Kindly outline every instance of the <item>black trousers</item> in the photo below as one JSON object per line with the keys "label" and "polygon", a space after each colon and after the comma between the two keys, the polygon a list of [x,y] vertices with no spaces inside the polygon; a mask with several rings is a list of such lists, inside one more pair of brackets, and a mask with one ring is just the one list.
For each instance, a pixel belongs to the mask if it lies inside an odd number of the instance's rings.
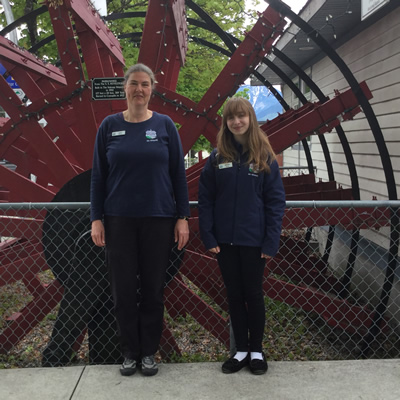
{"label": "black trousers", "polygon": [[230,317],[236,343],[236,347],[237,351],[244,351],[261,352],[265,321],[265,309],[263,287],[262,287],[265,263],[265,259],[261,258],[261,248],[257,247],[236,246],[225,244],[219,244],[221,250],[217,257],[218,262],[227,291]]}
{"label": "black trousers", "polygon": [[164,307],[163,298],[163,292],[167,268],[173,242],[174,219],[153,217],[139,218],[133,218],[105,216],[105,225],[106,253],[116,318],[118,326],[122,355],[127,358],[133,359],[154,354],[157,352],[162,332]]}

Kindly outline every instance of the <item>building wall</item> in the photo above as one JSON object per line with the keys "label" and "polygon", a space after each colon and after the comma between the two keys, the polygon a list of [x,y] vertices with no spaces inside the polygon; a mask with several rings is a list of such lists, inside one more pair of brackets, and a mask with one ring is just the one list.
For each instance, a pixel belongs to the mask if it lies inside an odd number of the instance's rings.
{"label": "building wall", "polygon": [[[366,81],[374,96],[370,101],[381,127],[391,158],[397,185],[398,196],[400,197],[400,9],[397,9],[340,47],[337,52],[347,64],[359,82]],[[384,200],[388,198],[385,178],[379,153],[365,116],[361,113],[352,121],[343,122],[342,126],[349,142],[355,161],[358,174],[362,200],[370,200],[374,198]],[[349,86],[339,70],[328,58],[324,58],[316,64],[312,66],[309,72],[312,78],[326,95],[333,97],[335,88],[341,91],[346,90]],[[334,166],[335,180],[345,188],[350,187],[350,180],[344,153],[337,134],[333,132],[325,135]],[[324,180],[328,179],[324,158],[318,138],[314,135],[311,139],[311,150],[317,177]],[[284,166],[306,165],[303,152],[296,147],[285,151],[284,156]],[[294,107],[296,102],[291,91],[284,87],[283,94],[286,101]],[[315,101],[315,97],[311,97],[311,101]]]}

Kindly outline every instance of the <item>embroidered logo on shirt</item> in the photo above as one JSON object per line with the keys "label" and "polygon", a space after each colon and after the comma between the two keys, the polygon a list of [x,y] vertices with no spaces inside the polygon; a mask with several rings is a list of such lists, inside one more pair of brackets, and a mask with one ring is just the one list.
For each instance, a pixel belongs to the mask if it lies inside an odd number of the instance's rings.
{"label": "embroidered logo on shirt", "polygon": [[112,132],[112,134],[113,138],[115,136],[120,136],[125,135],[126,132],[124,131],[116,131]]}
{"label": "embroidered logo on shirt", "polygon": [[147,130],[145,134],[147,139],[152,140],[156,139],[157,137],[156,131],[154,131],[150,129],[151,130]]}
{"label": "embroidered logo on shirt", "polygon": [[249,166],[249,174],[247,174],[253,176],[258,177],[258,173],[259,171],[258,167],[253,164],[255,163],[250,163]]}

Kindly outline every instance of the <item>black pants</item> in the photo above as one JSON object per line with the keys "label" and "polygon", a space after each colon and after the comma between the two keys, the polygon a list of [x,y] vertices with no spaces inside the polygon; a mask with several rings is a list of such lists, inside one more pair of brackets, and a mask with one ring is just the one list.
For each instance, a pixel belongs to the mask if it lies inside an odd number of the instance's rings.
{"label": "black pants", "polygon": [[221,250],[217,257],[219,265],[227,291],[229,307],[230,317],[235,338],[237,351],[244,351],[261,352],[265,321],[265,310],[264,297],[262,285],[263,281],[265,263],[265,259],[261,258],[261,249],[257,247],[236,246],[225,244],[219,244]]}
{"label": "black pants", "polygon": [[[158,218],[154,217],[140,218],[112,217],[108,215],[105,220],[106,251],[116,318],[118,325],[122,353],[124,357],[132,359],[155,354],[158,348],[162,332],[164,307],[163,298],[163,291],[166,275],[166,271],[173,242],[173,232],[175,220],[171,218]],[[140,286],[140,296],[137,295]]]}

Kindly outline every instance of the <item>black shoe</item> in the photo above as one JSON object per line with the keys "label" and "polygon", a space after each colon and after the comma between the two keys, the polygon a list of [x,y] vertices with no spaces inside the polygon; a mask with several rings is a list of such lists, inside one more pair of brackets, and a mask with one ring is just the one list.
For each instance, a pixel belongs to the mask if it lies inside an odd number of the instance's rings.
{"label": "black shoe", "polygon": [[149,356],[146,356],[142,358],[141,365],[142,374],[145,376],[153,376],[157,374],[158,372],[158,366],[153,355]]}
{"label": "black shoe", "polygon": [[241,361],[239,361],[233,357],[230,358],[222,364],[222,372],[227,374],[234,373],[239,371],[249,363],[249,355],[248,355]]}
{"label": "black shoe", "polygon": [[254,359],[250,361],[249,366],[251,372],[256,375],[261,375],[266,373],[268,369],[268,364],[265,357],[264,352],[263,354],[263,358],[262,360],[258,359]]}
{"label": "black shoe", "polygon": [[126,376],[130,376],[136,373],[137,368],[136,365],[136,360],[130,359],[125,358],[123,363],[120,368],[120,371],[121,375]]}

